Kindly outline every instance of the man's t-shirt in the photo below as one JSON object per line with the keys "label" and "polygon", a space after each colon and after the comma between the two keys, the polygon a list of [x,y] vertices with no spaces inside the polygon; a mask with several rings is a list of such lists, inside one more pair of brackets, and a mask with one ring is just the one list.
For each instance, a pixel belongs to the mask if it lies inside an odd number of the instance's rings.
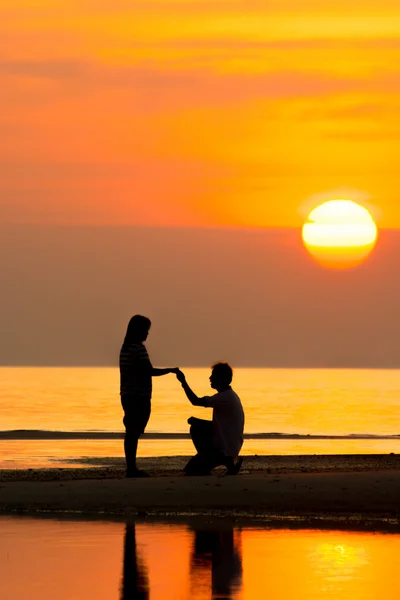
{"label": "man's t-shirt", "polygon": [[119,359],[120,373],[120,390],[121,396],[126,395],[133,395],[139,397],[137,399],[150,400],[152,392],[152,366],[145,346],[141,343],[133,343],[122,346]]}
{"label": "man's t-shirt", "polygon": [[238,456],[243,443],[244,419],[244,411],[239,397],[230,387],[226,390],[211,396],[202,397],[203,406],[213,408],[213,445],[226,456],[233,457]]}

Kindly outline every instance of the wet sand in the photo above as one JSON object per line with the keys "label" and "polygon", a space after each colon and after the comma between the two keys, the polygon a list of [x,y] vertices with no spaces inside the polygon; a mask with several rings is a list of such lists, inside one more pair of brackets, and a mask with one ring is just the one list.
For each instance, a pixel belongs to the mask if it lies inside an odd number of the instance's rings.
{"label": "wet sand", "polygon": [[[400,524],[400,455],[357,455],[331,456],[270,456],[246,457],[240,474],[234,477],[224,476],[224,469],[216,469],[211,477],[182,477],[182,469],[187,457],[167,457],[140,459],[138,464],[153,476],[148,479],[125,479],[121,459],[100,459],[101,467],[0,471],[0,512],[5,514],[52,512],[70,512],[91,515],[145,516],[150,515],[194,515],[253,517],[287,517],[359,519],[388,519],[395,523]],[[95,458],[88,464],[95,465]]]}

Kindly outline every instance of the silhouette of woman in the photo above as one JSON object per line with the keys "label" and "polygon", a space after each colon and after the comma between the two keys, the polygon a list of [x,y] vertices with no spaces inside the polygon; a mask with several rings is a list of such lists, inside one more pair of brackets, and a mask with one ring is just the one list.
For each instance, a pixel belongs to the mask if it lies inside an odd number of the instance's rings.
{"label": "silhouette of woman", "polygon": [[141,563],[138,556],[136,544],[136,537],[135,524],[126,524],[124,547],[123,572],[121,591],[121,600],[149,600],[149,584],[146,569]]}
{"label": "silhouette of woman", "polygon": [[121,401],[124,412],[123,422],[126,430],[124,444],[126,463],[126,477],[149,477],[148,473],[137,468],[136,463],[137,446],[139,437],[144,431],[149,420],[151,411],[152,377],[165,375],[171,373],[177,373],[178,368],[168,368],[164,369],[154,368],[151,363],[144,343],[148,336],[151,324],[150,319],[141,315],[135,315],[130,319],[125,337],[120,353],[119,361],[120,371],[120,389]]}

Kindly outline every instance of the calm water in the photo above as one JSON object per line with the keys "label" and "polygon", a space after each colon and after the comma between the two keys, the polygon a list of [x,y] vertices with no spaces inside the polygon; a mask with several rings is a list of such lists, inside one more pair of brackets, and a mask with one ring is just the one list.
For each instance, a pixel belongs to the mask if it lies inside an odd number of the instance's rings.
{"label": "calm water", "polygon": [[400,551],[400,535],[357,532],[252,528],[235,528],[224,522],[201,529],[191,525],[150,523],[131,525],[120,523],[23,519],[0,517],[0,597],[4,600],[28,598],[32,600],[78,600],[92,598],[99,600],[131,600],[135,598],[158,600],[207,600],[211,599],[264,600],[322,599],[339,600],[394,600],[398,598],[398,558]]}
{"label": "calm water", "polygon": [[[331,435],[375,434],[383,437],[400,434],[400,370],[298,370],[236,369],[233,386],[242,399],[246,415],[246,434],[275,432],[292,434]],[[121,412],[118,392],[119,378],[118,370],[114,368],[0,368],[0,427],[2,431],[20,429],[68,431],[122,431]],[[122,456],[122,444],[120,440],[89,440],[45,441],[12,440],[0,442],[0,466],[31,466],[48,465],[49,461],[84,456]],[[400,439],[285,440],[276,435],[276,439],[245,441],[243,453],[295,454],[322,453],[382,453],[400,451]],[[191,407],[174,375],[154,379],[153,411],[147,431],[158,432],[188,432],[187,418],[192,415],[207,418],[211,417],[211,410]],[[139,455],[144,456],[188,454],[193,450],[189,440],[143,440],[140,445]],[[209,394],[209,369],[185,369],[188,381],[199,395]]]}

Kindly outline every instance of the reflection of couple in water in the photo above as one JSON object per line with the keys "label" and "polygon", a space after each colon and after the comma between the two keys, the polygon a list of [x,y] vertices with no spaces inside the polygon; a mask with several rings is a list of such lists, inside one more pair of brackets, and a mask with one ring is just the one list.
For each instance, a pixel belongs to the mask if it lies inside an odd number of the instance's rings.
{"label": "reflection of couple in water", "polygon": [[[233,526],[224,523],[219,530],[199,529],[194,529],[194,542],[190,565],[191,574],[191,578],[193,595],[200,582],[204,581],[203,570],[211,571],[211,582],[212,598],[216,598],[228,600],[232,597],[232,593],[240,587],[242,574],[241,551],[240,543],[236,543]],[[235,534],[239,537],[241,533],[238,529]]]}
{"label": "reflection of couple in water", "polygon": [[189,461],[184,470],[186,475],[208,475],[214,467],[221,465],[226,466],[228,474],[235,474],[239,471],[242,459],[238,457],[243,442],[244,414],[240,399],[231,387],[232,369],[227,363],[218,363],[211,369],[210,386],[218,392],[211,396],[197,397],[188,384],[184,374],[179,368],[153,368],[144,344],[150,330],[151,322],[147,317],[135,315],[130,320],[120,354],[120,385],[121,401],[124,412],[124,423],[126,431],[124,444],[127,468],[126,477],[149,477],[147,473],[138,469],[136,465],[136,456],[139,437],[144,431],[149,419],[151,410],[152,377],[174,373],[179,381],[189,401],[194,405],[213,409],[213,417],[211,421],[191,417],[187,420],[190,425],[190,435],[197,451],[196,455]]}
{"label": "reflection of couple in water", "polygon": [[[203,580],[204,570],[211,571],[211,598],[223,598],[227,600],[231,599],[233,593],[241,584],[242,567],[241,563],[240,546],[235,543],[234,529],[231,525],[226,524],[218,531],[203,529],[195,529],[190,565],[191,593],[195,597],[199,582]],[[137,550],[135,524],[127,524],[125,533],[123,571],[121,591],[121,600],[149,600],[149,584],[146,567]],[[177,574],[181,572],[181,565],[176,565]],[[170,578],[175,578],[173,571]],[[239,529],[236,535],[240,535]]]}
{"label": "reflection of couple in water", "polygon": [[141,561],[137,551],[136,534],[135,524],[127,524],[125,532],[122,581],[121,592],[121,600],[148,600],[149,596],[149,585],[148,581],[147,570]]}

